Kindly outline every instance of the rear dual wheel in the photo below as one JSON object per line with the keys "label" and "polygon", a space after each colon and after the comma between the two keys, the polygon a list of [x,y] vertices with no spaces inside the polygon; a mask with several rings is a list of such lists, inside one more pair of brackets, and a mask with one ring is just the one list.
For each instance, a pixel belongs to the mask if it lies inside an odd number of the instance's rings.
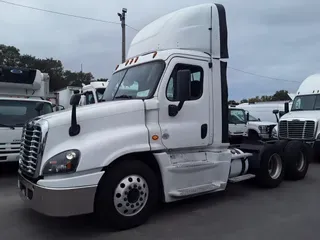
{"label": "rear dual wheel", "polygon": [[284,157],[286,165],[286,173],[285,175],[286,179],[293,180],[299,180],[304,179],[306,175],[309,167],[309,164],[312,158],[313,158],[312,154],[312,150],[310,146],[309,145],[299,141],[289,141],[286,146],[284,152]]}
{"label": "rear dual wheel", "polygon": [[271,145],[265,145],[261,152],[260,153],[259,158],[260,156],[260,167],[257,171],[256,176],[258,184],[262,187],[269,188],[274,188],[279,186],[283,180],[285,171],[285,166],[284,161],[282,157],[282,151],[280,146],[275,144]]}

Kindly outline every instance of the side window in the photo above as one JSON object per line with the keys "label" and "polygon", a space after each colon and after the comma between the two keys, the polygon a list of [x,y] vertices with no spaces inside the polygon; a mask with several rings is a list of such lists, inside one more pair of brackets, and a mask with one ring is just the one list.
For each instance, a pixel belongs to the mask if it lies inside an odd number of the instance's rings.
{"label": "side window", "polygon": [[177,64],[173,70],[168,83],[166,91],[166,96],[169,101],[177,101],[176,94],[175,86],[175,81],[177,76],[177,72],[180,70],[190,70],[191,72],[191,91],[190,95],[189,100],[195,100],[199,99],[202,95],[203,91],[203,69],[199,66],[183,64]]}
{"label": "side window", "polygon": [[95,102],[94,95],[92,91],[89,91],[85,93],[86,99],[86,104],[94,104]]}

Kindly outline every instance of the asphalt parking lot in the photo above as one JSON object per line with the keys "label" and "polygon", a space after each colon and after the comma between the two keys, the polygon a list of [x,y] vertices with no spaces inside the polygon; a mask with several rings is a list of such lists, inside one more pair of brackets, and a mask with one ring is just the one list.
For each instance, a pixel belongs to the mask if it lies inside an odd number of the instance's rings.
{"label": "asphalt parking lot", "polygon": [[320,164],[315,163],[310,166],[307,178],[298,182],[284,182],[278,189],[268,190],[258,189],[253,183],[244,183],[230,186],[225,192],[205,196],[194,199],[161,206],[159,211],[144,225],[135,229],[119,232],[114,232],[96,227],[90,216],[84,216],[61,219],[45,217],[24,207],[18,195],[16,185],[17,181],[14,166],[7,167],[2,166],[0,173],[0,239],[7,240],[30,239],[34,240],[53,239],[58,240],[71,239],[95,239],[153,239],[186,239],[253,240],[276,239],[289,240],[318,240],[320,233],[320,213],[319,209],[320,193]]}

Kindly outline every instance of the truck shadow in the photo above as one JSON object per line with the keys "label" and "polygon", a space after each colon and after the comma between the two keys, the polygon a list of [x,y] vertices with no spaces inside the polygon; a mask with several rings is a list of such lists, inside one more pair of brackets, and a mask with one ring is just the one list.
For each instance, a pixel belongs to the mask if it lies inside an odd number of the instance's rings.
{"label": "truck shadow", "polygon": [[[18,214],[17,212],[19,218],[23,218],[25,223],[35,231],[44,236],[51,238],[51,236],[55,238],[68,236],[72,238],[82,239],[87,237],[94,238],[94,237],[102,234],[108,236],[118,233],[111,229],[109,229],[98,224],[93,214],[66,218],[56,218],[44,216],[24,207]],[[225,204],[230,200],[234,201],[252,192],[251,188],[256,188],[254,182],[248,182],[235,185],[230,185],[226,191],[201,196],[168,204],[160,204],[158,211],[153,215],[147,223],[135,229],[135,230],[144,232],[145,231],[151,231],[147,229],[151,225],[160,224],[160,225],[168,221],[168,217],[170,220],[173,215],[175,218],[184,217],[187,213],[203,209],[215,207],[219,208],[219,204]],[[49,227],[50,229],[50,233],[46,232]],[[131,230],[123,231],[124,233]]]}
{"label": "truck shadow", "polygon": [[17,176],[18,167],[18,163],[16,162],[0,162],[0,178],[7,177],[13,177]]}

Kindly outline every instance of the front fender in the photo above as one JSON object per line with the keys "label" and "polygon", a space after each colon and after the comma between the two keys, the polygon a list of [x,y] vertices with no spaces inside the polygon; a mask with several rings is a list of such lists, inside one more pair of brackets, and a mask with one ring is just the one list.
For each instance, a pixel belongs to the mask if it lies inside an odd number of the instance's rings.
{"label": "front fender", "polygon": [[80,134],[74,137],[70,137],[68,133],[70,124],[56,127],[50,129],[49,132],[41,169],[42,169],[46,161],[53,156],[63,151],[70,149],[78,149],[81,153],[81,158],[78,166],[77,171],[81,171],[100,168],[106,166],[119,157],[128,153],[144,151],[149,151],[150,149],[148,131],[145,124],[145,116],[144,109],[137,111],[114,115],[103,118],[98,118],[83,122],[80,123],[81,129]]}

